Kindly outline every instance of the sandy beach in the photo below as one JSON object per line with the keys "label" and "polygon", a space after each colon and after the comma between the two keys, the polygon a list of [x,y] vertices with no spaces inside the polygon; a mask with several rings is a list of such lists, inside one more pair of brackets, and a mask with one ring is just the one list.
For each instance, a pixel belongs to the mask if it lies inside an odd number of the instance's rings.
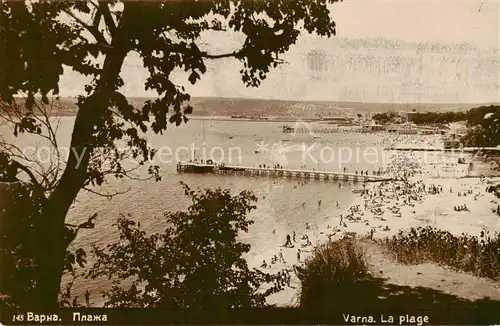
{"label": "sandy beach", "polygon": [[[268,302],[282,306],[296,305],[301,283],[293,271],[293,265],[299,264],[310,256],[315,245],[325,243],[329,238],[335,239],[354,233],[361,235],[372,234],[374,239],[388,237],[411,227],[430,226],[445,230],[457,235],[464,233],[477,236],[482,230],[488,230],[493,233],[500,230],[500,218],[495,211],[500,203],[499,199],[485,191],[489,185],[500,183],[500,177],[480,177],[486,167],[479,161],[471,172],[467,164],[458,164],[457,158],[441,153],[411,152],[401,152],[393,151],[384,173],[393,177],[404,178],[404,181],[397,181],[367,184],[365,190],[351,206],[342,211],[332,207],[332,215],[321,225],[306,225],[306,232],[296,234],[292,242],[293,248],[281,247],[268,257],[262,257],[268,267],[263,269],[271,272],[288,269],[292,278],[290,285],[283,291],[270,297]],[[402,266],[391,261],[380,252],[380,248],[370,246],[368,252],[373,270],[386,270],[385,274],[394,284],[429,286],[469,299],[485,296],[500,301],[500,283],[449,270],[434,264],[425,264],[414,266]],[[417,272],[422,281],[417,283],[414,276]],[[271,263],[275,254],[277,259],[276,263]],[[281,242],[286,243],[286,234]],[[451,284],[446,285],[445,279]]]}

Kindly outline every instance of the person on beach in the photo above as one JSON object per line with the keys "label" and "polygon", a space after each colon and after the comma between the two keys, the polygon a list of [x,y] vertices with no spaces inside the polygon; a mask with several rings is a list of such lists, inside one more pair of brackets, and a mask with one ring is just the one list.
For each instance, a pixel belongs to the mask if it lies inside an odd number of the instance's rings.
{"label": "person on beach", "polygon": [[276,234],[276,229],[273,229],[272,233],[274,234],[272,235]]}
{"label": "person on beach", "polygon": [[312,246],[312,244],[308,236],[306,234],[305,236],[306,244],[301,245],[304,247],[311,246]]}
{"label": "person on beach", "polygon": [[336,201],[336,207],[339,208],[339,203],[340,202]]}
{"label": "person on beach", "polygon": [[293,242],[297,242],[296,237],[296,233],[297,232],[293,231]]}
{"label": "person on beach", "polygon": [[286,242],[284,246],[285,247],[289,247],[293,246],[292,241],[291,243],[291,238],[289,234],[287,234],[286,238]]}
{"label": "person on beach", "polygon": [[320,207],[322,202],[320,199],[318,202],[318,207]]}
{"label": "person on beach", "polygon": [[371,228],[370,233],[370,240],[373,240],[373,236],[375,232],[375,228]]}
{"label": "person on beach", "polygon": [[284,261],[283,253],[282,249],[280,249],[279,256],[279,258],[282,263],[286,263],[285,259]]}
{"label": "person on beach", "polygon": [[261,263],[261,268],[267,268],[267,264],[265,260],[264,259],[262,265]]}
{"label": "person on beach", "polygon": [[90,293],[87,289],[85,293],[86,294],[84,294],[86,306],[89,307],[90,307]]}
{"label": "person on beach", "polygon": [[301,260],[301,250],[299,247],[297,254],[297,262],[300,262]]}
{"label": "person on beach", "polygon": [[306,229],[309,230],[310,230],[310,226],[308,222],[306,222],[305,225]]}

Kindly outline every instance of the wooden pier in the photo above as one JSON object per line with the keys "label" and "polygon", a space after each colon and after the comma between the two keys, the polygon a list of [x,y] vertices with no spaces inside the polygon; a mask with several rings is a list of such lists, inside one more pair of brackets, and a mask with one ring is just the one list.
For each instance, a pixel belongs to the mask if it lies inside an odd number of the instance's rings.
{"label": "wooden pier", "polygon": [[291,179],[305,179],[341,181],[366,182],[379,182],[392,180],[392,178],[379,175],[371,175],[351,173],[334,172],[310,170],[268,168],[258,167],[234,166],[229,166],[222,164],[218,165],[214,164],[188,163],[177,163],[177,173],[221,174],[230,175],[253,176],[259,176],[279,178],[279,177]]}

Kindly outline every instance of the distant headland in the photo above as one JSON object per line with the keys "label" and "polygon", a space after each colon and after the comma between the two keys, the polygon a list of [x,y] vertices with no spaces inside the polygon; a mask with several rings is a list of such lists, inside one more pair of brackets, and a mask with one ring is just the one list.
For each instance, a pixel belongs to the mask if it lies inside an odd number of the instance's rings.
{"label": "distant headland", "polygon": [[[406,112],[449,111],[461,111],[480,106],[494,104],[494,103],[406,103],[381,103],[333,101],[293,101],[269,99],[247,98],[203,97],[193,97],[190,102],[193,107],[193,116],[228,116],[279,117],[307,117],[330,116],[339,116],[356,113],[366,114],[391,111]],[[77,110],[75,98],[71,97],[60,97],[61,108],[58,112],[52,111],[53,115],[71,116],[76,114]],[[139,107],[146,101],[153,98],[141,97],[128,97],[129,101],[134,107]]]}

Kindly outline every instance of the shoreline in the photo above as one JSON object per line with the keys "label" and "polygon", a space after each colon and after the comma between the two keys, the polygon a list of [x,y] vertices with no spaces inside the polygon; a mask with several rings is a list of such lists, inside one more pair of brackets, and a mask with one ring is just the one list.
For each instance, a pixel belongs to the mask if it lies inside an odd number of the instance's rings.
{"label": "shoreline", "polygon": [[204,120],[221,121],[252,122],[270,122],[281,123],[304,122],[320,122],[324,120],[316,118],[305,117],[289,118],[279,118],[273,119],[275,118],[270,117],[270,119],[261,119],[239,118],[233,118],[225,116],[191,116],[187,119],[196,120]]}
{"label": "shoreline", "polygon": [[[445,229],[452,228],[458,233],[462,231],[469,233],[470,229],[478,230],[495,222],[500,226],[500,219],[491,220],[490,202],[496,198],[491,194],[484,194],[486,184],[480,180],[480,164],[475,166],[476,170],[470,177],[466,177],[467,165],[460,165],[450,153],[432,153],[425,158],[426,166],[421,165],[424,161],[420,152],[390,152],[387,164],[383,168],[387,176],[400,177],[406,172],[415,174],[404,181],[396,181],[380,183],[367,183],[365,189],[377,194],[368,210],[362,210],[368,197],[353,193],[349,200],[337,207],[333,204],[322,204],[320,217],[307,231],[304,222],[296,223],[293,229],[280,229],[278,224],[275,235],[272,231],[273,227],[260,229],[257,238],[265,239],[265,245],[254,251],[253,246],[248,256],[244,256],[250,268],[259,268],[264,259],[269,265],[271,257],[282,249],[285,263],[271,264],[264,272],[275,273],[285,268],[289,270],[292,277],[290,285],[280,292],[268,297],[268,303],[280,306],[289,306],[295,303],[300,290],[300,283],[293,270],[293,265],[297,263],[297,249],[301,249],[301,262],[311,256],[316,246],[326,243],[329,237],[333,240],[354,233],[361,235],[367,234],[375,228],[374,238],[382,238],[413,226],[425,226],[430,225]],[[451,185],[454,191],[454,195],[444,192],[438,195],[425,194],[408,205],[394,197],[397,187],[404,188],[407,184],[421,181],[427,185],[441,184],[445,190]],[[440,137],[423,137],[388,135],[382,142],[397,141],[401,143],[412,142],[425,142],[429,145],[439,144]],[[293,248],[280,247],[284,244],[287,232],[296,231],[298,236]],[[99,295],[93,293],[93,304],[101,307],[104,299],[98,299],[103,285],[95,281],[92,286]],[[474,186],[474,195],[478,192],[484,193],[477,201],[473,200],[473,195],[458,197],[456,191],[465,191]],[[463,205],[464,198],[471,212],[453,212],[453,205]],[[89,281],[85,279],[80,279],[75,282],[75,288],[85,289]],[[385,211],[380,215],[374,214],[371,210],[378,207]],[[303,234],[308,235],[311,245],[306,245],[307,240],[300,240]],[[345,225],[339,225],[341,213],[344,218]],[[399,214],[391,211],[394,206],[399,210]],[[500,177],[486,179],[497,180],[500,184]],[[353,213],[353,207],[360,207]],[[381,190],[385,196],[379,196]],[[480,212],[482,216],[475,217]],[[384,230],[387,225],[388,230]]]}
{"label": "shoreline", "polygon": [[[405,169],[407,173],[415,173],[404,181],[388,181],[376,184],[367,184],[365,189],[372,195],[358,195],[350,206],[338,212],[332,209],[332,216],[323,223],[313,227],[306,232],[312,245],[303,248],[304,241],[294,242],[294,248],[283,248],[284,263],[271,264],[271,268],[263,269],[267,272],[276,273],[284,268],[291,271],[291,286],[268,298],[268,303],[280,306],[292,306],[298,304],[297,299],[300,294],[300,281],[293,271],[293,265],[299,265],[312,255],[315,248],[326,243],[329,239],[334,240],[353,234],[363,236],[373,232],[373,239],[381,239],[395,235],[402,230],[408,230],[412,227],[423,227],[430,226],[459,235],[463,232],[477,237],[482,230],[500,231],[500,218],[492,211],[500,202],[493,194],[486,193],[485,188],[490,184],[500,184],[500,175],[482,178],[478,176],[471,177],[449,176],[444,175],[434,176],[427,165],[421,173],[410,172],[414,169],[408,162],[407,152],[401,152],[388,164],[388,168]],[[442,191],[438,193],[429,192],[427,187],[438,186]],[[466,205],[470,211],[455,211],[453,207]],[[301,249],[301,261],[297,263],[297,251]],[[271,257],[263,257],[268,264]],[[408,265],[400,268],[411,268]],[[339,215],[343,216],[342,222]]]}
{"label": "shoreline", "polygon": [[[252,122],[286,122],[290,123],[295,122],[318,122],[325,121],[318,118],[310,117],[303,117],[289,118],[277,116],[275,117],[268,117],[268,119],[264,119],[238,118],[232,118],[229,116],[213,116],[209,115],[205,116],[187,115],[189,120],[201,120],[224,121]],[[72,112],[62,112],[64,113],[50,115],[49,118],[63,118],[76,117],[76,113]]]}

